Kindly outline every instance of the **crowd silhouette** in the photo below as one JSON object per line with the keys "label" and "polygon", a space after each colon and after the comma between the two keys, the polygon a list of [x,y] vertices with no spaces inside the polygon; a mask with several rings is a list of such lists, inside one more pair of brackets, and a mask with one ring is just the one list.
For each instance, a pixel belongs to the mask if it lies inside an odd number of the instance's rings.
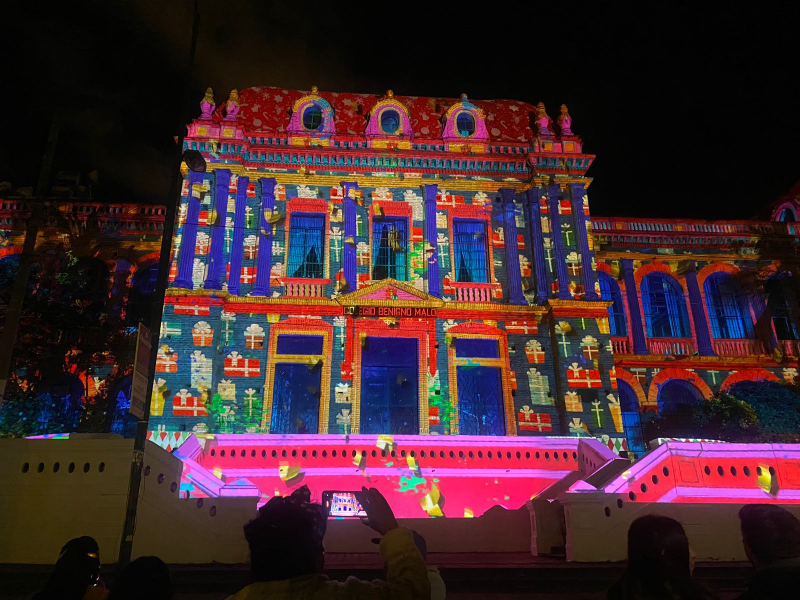
{"label": "crowd silhouette", "polygon": [[[408,599],[445,599],[445,584],[436,567],[426,565],[427,544],[418,533],[399,525],[387,500],[375,489],[362,488],[362,504],[368,517],[361,519],[382,537],[372,540],[378,544],[385,566],[385,578],[369,581],[350,577],[343,582],[331,580],[324,573],[324,540],[328,516],[323,505],[311,501],[309,489],[304,485],[289,496],[273,498],[259,509],[257,517],[244,526],[244,534],[250,550],[252,582],[227,600]],[[682,525],[672,518],[649,513],[633,521],[628,532],[628,562],[623,576],[607,591],[607,600],[714,600],[718,597],[693,578],[695,556]],[[141,557],[130,563],[117,577],[109,592],[100,580],[100,554],[97,542],[88,536],[71,540],[63,547],[51,574],[41,591],[33,596],[33,600],[172,600],[173,592],[169,569],[158,557]],[[739,513],[744,551],[755,569],[746,591],[736,600],[783,600],[800,597],[800,520],[780,506],[764,504],[745,505]]]}

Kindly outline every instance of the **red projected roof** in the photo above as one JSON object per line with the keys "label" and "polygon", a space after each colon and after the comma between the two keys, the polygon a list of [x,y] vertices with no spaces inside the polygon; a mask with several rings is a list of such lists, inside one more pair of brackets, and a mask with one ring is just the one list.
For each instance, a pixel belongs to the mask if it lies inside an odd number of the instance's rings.
{"label": "red projected roof", "polygon": [[[261,86],[245,89],[239,92],[241,111],[238,116],[239,123],[249,132],[284,133],[289,122],[292,106],[298,100],[311,92]],[[526,142],[534,136],[529,123],[536,107],[528,103],[512,100],[473,100],[468,100],[484,111],[490,140],[494,142]],[[333,108],[337,135],[363,135],[366,128],[370,110],[383,97],[377,95],[320,91],[319,96],[330,103]],[[408,109],[415,138],[436,139],[442,136],[442,117],[449,107],[460,100],[453,98],[439,98],[408,96],[393,96]],[[557,106],[549,111],[552,118],[557,113]]]}

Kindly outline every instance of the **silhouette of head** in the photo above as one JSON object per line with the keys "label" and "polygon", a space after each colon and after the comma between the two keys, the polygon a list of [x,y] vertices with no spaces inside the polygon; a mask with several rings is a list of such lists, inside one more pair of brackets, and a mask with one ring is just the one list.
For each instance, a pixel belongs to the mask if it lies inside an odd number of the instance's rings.
{"label": "silhouette of head", "polygon": [[628,534],[628,573],[631,579],[636,582],[643,593],[658,597],[668,589],[687,592],[691,587],[690,551],[687,537],[681,524],[673,519],[658,515],[647,515],[637,519],[631,524]]}
{"label": "silhouette of head", "polygon": [[310,502],[310,493],[307,486],[303,486],[287,497],[275,497],[260,508],[258,517],[244,526],[245,537],[250,548],[252,573],[255,581],[270,581],[286,579],[321,571],[323,566],[324,550],[322,543],[327,524],[327,515],[325,509],[319,504]]}
{"label": "silhouette of head", "polygon": [[768,564],[781,560],[800,557],[800,520],[785,509],[777,505],[761,504],[751,504],[743,507],[739,513],[743,542],[749,558],[753,563]]}
{"label": "silhouette of head", "polygon": [[169,569],[161,559],[152,556],[138,558],[129,564],[122,572],[118,578],[109,596],[109,600],[138,600],[144,598],[151,600],[171,600],[173,593]]}

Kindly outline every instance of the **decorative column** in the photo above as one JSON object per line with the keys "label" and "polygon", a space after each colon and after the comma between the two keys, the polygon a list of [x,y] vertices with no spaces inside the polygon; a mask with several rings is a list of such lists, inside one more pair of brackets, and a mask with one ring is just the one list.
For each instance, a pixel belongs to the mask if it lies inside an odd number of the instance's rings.
{"label": "decorative column", "polygon": [[249,177],[239,177],[237,183],[237,188],[235,204],[234,223],[234,229],[230,257],[230,272],[228,284],[228,292],[233,295],[239,295],[240,289],[241,267],[243,255],[245,216],[246,208],[247,188],[249,184]]}
{"label": "decorative column", "polygon": [[632,259],[622,259],[621,262],[626,289],[627,301],[631,320],[630,327],[633,339],[633,350],[635,354],[645,355],[649,354],[646,343],[644,332],[643,322],[634,274]]}
{"label": "decorative column", "polygon": [[230,170],[217,170],[213,173],[215,177],[214,194],[214,220],[211,224],[211,237],[208,268],[204,285],[205,289],[222,290],[221,276],[223,272],[225,262],[223,254],[223,249],[225,230],[225,216],[227,212],[227,204],[231,174]]}
{"label": "decorative column", "polygon": [[265,212],[273,212],[275,202],[274,191],[277,181],[273,178],[260,178],[261,210],[259,234],[257,268],[255,286],[249,295],[256,296],[268,296],[270,287],[273,227],[265,218]]}
{"label": "decorative column", "polygon": [[577,229],[576,236],[576,243],[582,266],[582,279],[584,287],[586,300],[597,300],[598,298],[595,288],[595,275],[592,267],[591,252],[589,248],[588,238],[587,221],[584,211],[583,198],[585,194],[585,190],[582,184],[571,184],[572,207],[575,223]]}
{"label": "decorative column", "polygon": [[[439,269],[437,236],[436,215],[436,206],[437,184],[423,184],[425,213],[426,241],[431,250],[427,260],[427,269],[428,293],[434,297],[441,298],[441,287]],[[428,247],[424,251],[428,254]]]}
{"label": "decorative column", "polygon": [[514,201],[515,190],[508,188],[499,189],[502,199],[503,222],[506,256],[506,264],[509,286],[509,304],[522,305],[527,304],[521,285],[521,277],[517,236],[516,219]]}
{"label": "decorative column", "polygon": [[354,194],[359,185],[354,182],[342,182],[344,210],[344,229],[343,262],[344,278],[347,285],[347,292],[355,291],[357,287],[356,252],[357,222],[356,217],[357,204],[354,197],[349,197]]}
{"label": "decorative column", "polygon": [[186,217],[183,225],[177,272],[177,276],[172,285],[180,288],[193,289],[192,279],[196,240],[200,208],[201,186],[203,182],[203,173],[191,172],[190,173],[190,182]]}
{"label": "decorative column", "polygon": [[526,192],[526,199],[527,211],[526,218],[529,224],[536,283],[536,295],[537,301],[540,305],[545,302],[548,296],[547,289],[547,273],[545,264],[544,249],[539,198],[541,193],[539,189],[533,188]]}
{"label": "decorative column", "polygon": [[561,229],[559,209],[559,185],[553,184],[548,187],[548,200],[551,224],[551,237],[553,244],[556,267],[556,276],[558,283],[558,299],[568,300],[572,299],[568,285],[569,281],[561,233]]}
{"label": "decorative column", "polygon": [[706,318],[702,296],[697,282],[696,263],[691,261],[689,268],[685,274],[689,299],[690,308],[697,338],[699,355],[704,356],[712,356],[715,354],[713,348],[707,319]]}

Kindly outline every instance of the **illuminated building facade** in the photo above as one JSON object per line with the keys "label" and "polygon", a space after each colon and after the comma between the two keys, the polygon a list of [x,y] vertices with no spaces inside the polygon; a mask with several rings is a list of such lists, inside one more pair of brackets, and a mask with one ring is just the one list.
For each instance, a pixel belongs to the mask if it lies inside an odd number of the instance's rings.
{"label": "illuminated building facade", "polygon": [[[366,476],[385,492],[414,491],[391,500],[401,516],[438,515],[441,494],[447,495],[450,515],[477,516],[497,504],[516,507],[572,471],[589,469],[574,437],[597,439],[608,451],[641,454],[651,436],[647,426],[653,416],[683,415],[714,394],[747,380],[794,381],[800,351],[797,298],[776,278],[766,297],[745,293],[736,274],[755,267],[761,239],[777,236],[795,245],[799,190],[775,204],[771,220],[743,222],[590,217],[587,193],[593,156],[584,153],[565,105],[555,123],[543,107],[510,100],[486,101],[296,91],[261,86],[234,93],[218,108],[209,89],[183,143],[205,156],[207,172],[185,172],[159,345],[150,418],[150,438],[185,462],[179,493],[191,496],[270,496],[303,481],[318,495],[325,489],[357,489]],[[502,486],[502,496],[477,492],[493,484]],[[592,470],[608,460],[598,453]]]}
{"label": "illuminated building facade", "polygon": [[[209,90],[184,145],[205,154],[207,173],[186,172],[164,314],[151,415],[152,439],[174,446],[194,433],[213,436],[218,451],[205,447],[202,456],[209,469],[232,469],[269,496],[274,485],[261,478],[265,469],[279,466],[284,483],[313,465],[320,444],[336,439],[380,447],[400,440],[407,445],[434,438],[448,449],[430,449],[427,459],[478,458],[473,449],[530,436],[579,436],[599,438],[613,451],[644,452],[648,416],[677,413],[739,380],[793,378],[796,366],[791,307],[772,311],[771,339],[758,341],[754,331],[765,306],[747,303],[732,276],[755,246],[752,224],[590,219],[587,171],[594,157],[584,153],[565,105],[555,125],[543,107],[515,101],[447,99],[290,91],[262,86],[235,93],[218,109]],[[353,449],[340,467],[363,467],[370,451]],[[764,223],[766,229],[794,231],[792,225]],[[400,458],[419,461],[426,451],[418,450]],[[500,458],[522,454],[497,450]]]}

